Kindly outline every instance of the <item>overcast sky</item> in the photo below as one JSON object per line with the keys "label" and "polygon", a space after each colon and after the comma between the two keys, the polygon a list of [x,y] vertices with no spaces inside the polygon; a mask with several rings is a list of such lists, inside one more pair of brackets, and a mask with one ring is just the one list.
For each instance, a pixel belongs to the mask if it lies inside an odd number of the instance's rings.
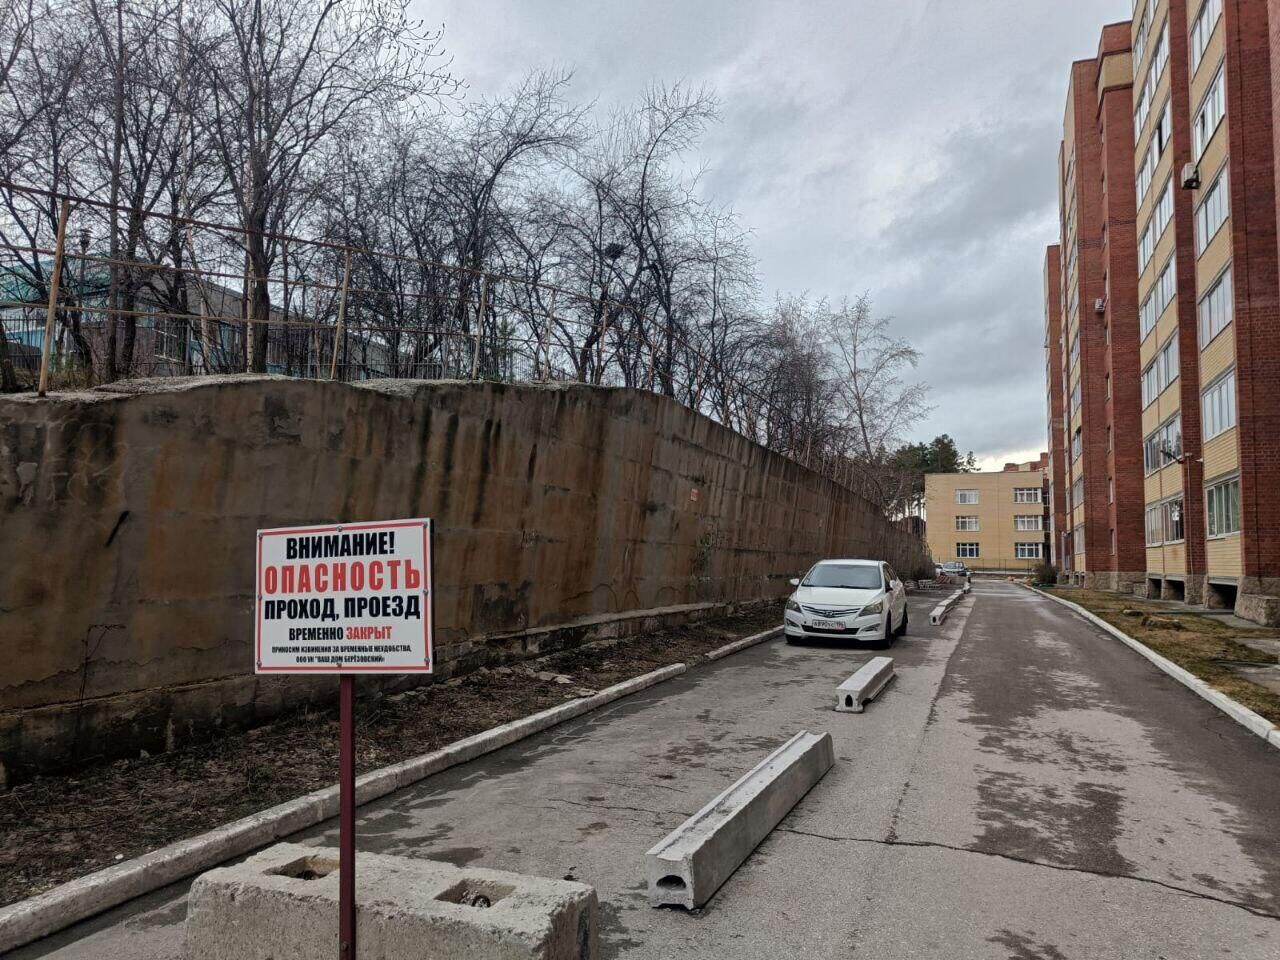
{"label": "overcast sky", "polygon": [[916,431],[920,440],[945,432],[990,464],[1033,457],[1045,444],[1042,270],[1044,247],[1057,239],[1055,176],[1069,64],[1095,54],[1101,26],[1130,15],[1129,0],[508,0],[415,0],[420,16],[445,26],[445,44],[473,96],[499,93],[533,67],[566,66],[575,70],[574,96],[606,106],[632,100],[652,79],[710,85],[722,101],[722,119],[700,150],[709,168],[704,195],[734,208],[754,234],[763,291],[805,292],[834,299],[865,293],[925,355],[918,376],[930,384],[935,411]]}

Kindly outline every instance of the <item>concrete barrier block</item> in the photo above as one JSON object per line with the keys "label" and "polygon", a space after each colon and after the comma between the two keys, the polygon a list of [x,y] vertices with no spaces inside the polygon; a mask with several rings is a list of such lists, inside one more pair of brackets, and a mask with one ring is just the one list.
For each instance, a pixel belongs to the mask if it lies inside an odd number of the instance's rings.
{"label": "concrete barrier block", "polygon": [[678,906],[691,910],[705,904],[769,833],[834,764],[834,747],[829,733],[816,734],[803,731],[794,736],[646,853],[646,869],[652,906]]}
{"label": "concrete barrier block", "polygon": [[[402,857],[360,853],[357,859],[357,946],[361,960],[409,960],[430,956],[457,960],[592,960],[598,947],[595,890],[582,884]],[[338,851],[286,843],[277,845],[241,863],[207,872],[194,881],[189,897],[186,934],[188,960],[303,960],[336,955],[338,947]]]}
{"label": "concrete barrier block", "polygon": [[931,625],[939,625],[943,623],[946,617],[954,606],[960,601],[964,595],[964,591],[957,590],[944,600],[933,608],[930,614],[930,621]]}
{"label": "concrete barrier block", "polygon": [[836,710],[842,712],[862,712],[865,704],[871,700],[893,679],[895,672],[893,659],[889,657],[874,657],[836,688]]}

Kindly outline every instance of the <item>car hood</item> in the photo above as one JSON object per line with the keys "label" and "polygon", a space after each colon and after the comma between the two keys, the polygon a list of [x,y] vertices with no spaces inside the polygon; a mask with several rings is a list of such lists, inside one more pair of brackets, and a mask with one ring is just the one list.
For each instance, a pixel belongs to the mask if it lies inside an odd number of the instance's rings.
{"label": "car hood", "polygon": [[885,592],[881,589],[856,589],[825,587],[807,587],[801,586],[796,589],[793,599],[802,604],[833,607],[862,607],[881,597]]}

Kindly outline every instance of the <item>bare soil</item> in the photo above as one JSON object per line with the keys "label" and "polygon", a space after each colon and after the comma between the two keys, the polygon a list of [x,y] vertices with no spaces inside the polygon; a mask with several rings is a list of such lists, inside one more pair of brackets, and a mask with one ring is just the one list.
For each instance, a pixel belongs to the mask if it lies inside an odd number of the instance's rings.
{"label": "bare soil", "polygon": [[[1270,721],[1280,724],[1280,694],[1266,687],[1243,678],[1230,668],[1235,664],[1264,666],[1277,664],[1277,657],[1239,642],[1240,638],[1277,636],[1275,629],[1233,626],[1217,619],[1120,594],[1060,587],[1049,591],[1077,603]],[[1183,629],[1160,625],[1161,621],[1178,621]],[[1150,625],[1143,625],[1144,614],[1156,618]]]}
{"label": "bare soil", "polygon": [[[36,779],[0,795],[0,906],[35,895],[56,885],[337,782],[337,679],[332,712],[303,712],[209,743],[155,756],[120,761],[69,775]],[[739,614],[611,643],[595,644],[506,667],[486,669],[467,676],[357,703],[357,769],[363,772],[435,750],[454,741],[677,662],[691,662],[729,642],[781,624],[781,603]]]}

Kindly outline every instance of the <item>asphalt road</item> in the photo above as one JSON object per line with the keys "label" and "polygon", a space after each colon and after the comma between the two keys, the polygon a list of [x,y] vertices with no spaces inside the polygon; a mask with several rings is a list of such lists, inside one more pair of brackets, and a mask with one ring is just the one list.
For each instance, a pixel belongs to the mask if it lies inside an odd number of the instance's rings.
{"label": "asphalt road", "polygon": [[[872,652],[771,643],[729,658],[362,808],[360,848],[581,880],[598,888],[606,958],[990,958],[1099,960],[1280,957],[1280,754],[1127,649],[1062,608],[1009,584],[981,582],[942,629],[926,626],[930,595],[912,598],[910,634],[893,647],[899,676],[863,715],[834,713],[832,689]],[[831,731],[838,763],[700,913],[648,907],[641,863],[645,850],[795,731]],[[179,958],[186,885],[177,885],[24,949],[16,958]],[[337,843],[335,824],[293,838]]]}

